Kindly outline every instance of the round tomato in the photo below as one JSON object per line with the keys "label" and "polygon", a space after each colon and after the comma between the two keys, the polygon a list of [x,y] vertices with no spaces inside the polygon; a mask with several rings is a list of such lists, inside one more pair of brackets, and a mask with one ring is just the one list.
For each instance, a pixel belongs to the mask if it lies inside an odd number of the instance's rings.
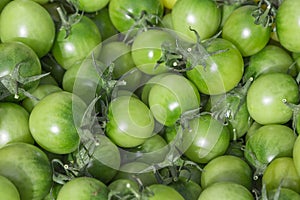
{"label": "round tomato", "polygon": [[139,192],[139,186],[137,182],[133,180],[129,179],[117,179],[113,181],[108,185],[109,192],[109,196],[111,200],[117,200],[121,198],[132,198],[137,197],[137,193],[139,195],[138,190]]}
{"label": "round tomato", "polygon": [[175,74],[171,74],[161,78],[157,83],[151,87],[148,100],[150,109],[152,111],[153,115],[158,122],[164,125],[169,126],[173,126],[183,113],[187,111],[199,108],[200,104],[200,96],[194,84],[187,79],[183,76]]}
{"label": "round tomato", "polygon": [[233,182],[242,185],[248,189],[251,190],[252,186],[252,170],[246,161],[238,157],[230,155],[224,155],[215,158],[209,162],[204,166],[203,171],[201,175],[201,185],[204,189],[217,182],[226,182],[224,181]]}
{"label": "round tomato", "polygon": [[82,118],[86,109],[86,104],[77,96],[71,93],[64,91],[60,91],[48,95],[41,100],[33,109],[30,115],[29,122],[29,127],[32,135],[34,139],[41,147],[50,152],[58,154],[66,154],[74,151],[78,148],[80,140],[80,134],[79,130],[81,123]]}
{"label": "round tomato", "polygon": [[128,96],[119,96],[111,101],[109,105],[108,112],[108,121],[106,125],[106,133],[109,138],[116,144],[121,147],[134,147],[144,143],[146,139],[152,135],[154,128],[154,119],[152,114],[147,106],[140,100],[136,98]]}
{"label": "round tomato", "polygon": [[0,148],[4,146],[4,145],[8,143],[19,142],[23,142],[33,144],[34,142],[29,129],[29,114],[23,107],[18,104],[7,102],[0,102],[0,113],[1,117],[0,124]]}
{"label": "round tomato", "polygon": [[[40,60],[36,54],[31,48],[24,44],[19,42],[5,42],[0,44],[0,75],[2,91],[0,93],[0,99],[8,101],[20,101],[26,97],[24,93],[28,92],[29,93],[37,87],[40,81],[33,78],[41,74],[42,70]],[[29,81],[24,80],[29,79]],[[6,88],[6,90],[3,89]]]}
{"label": "round tomato", "polygon": [[298,174],[300,174],[300,152],[299,154],[300,150],[300,137],[297,137],[297,138],[294,144],[293,153],[293,159],[295,166],[296,169]]}
{"label": "round tomato", "polygon": [[174,181],[167,185],[173,188],[178,192],[185,198],[183,199],[196,200],[197,200],[202,190],[201,186],[194,182],[195,181],[190,180],[187,178],[183,177],[179,177],[178,180]]}
{"label": "round tomato", "polygon": [[[62,27],[57,34],[55,41],[51,50],[54,57],[57,62],[65,69],[68,69],[76,62],[84,59],[94,51],[96,57],[101,49],[101,45],[98,45],[102,42],[102,38],[99,30],[96,25],[91,19],[84,15],[82,16],[77,16],[79,21],[77,23],[71,24],[71,28],[67,27],[66,28]],[[70,32],[68,35],[68,30]]]}
{"label": "round tomato", "polygon": [[267,192],[268,191],[269,191],[277,189],[280,187],[284,188],[288,188],[297,192],[299,192],[300,190],[300,177],[297,173],[294,163],[293,158],[291,157],[280,157],[282,158],[277,158],[272,161],[271,162],[267,167],[263,175],[262,180],[263,184],[265,184]]}
{"label": "round tomato", "polygon": [[213,184],[203,190],[198,199],[199,200],[234,200],[232,199],[239,200],[254,200],[253,196],[249,190],[243,186],[239,184],[230,182],[220,182]]}
{"label": "round tomato", "polygon": [[174,6],[172,10],[172,21],[174,30],[179,32],[184,35],[194,39],[196,39],[194,32],[190,31],[190,27],[198,32],[202,41],[213,36],[217,31],[219,27],[221,20],[221,10],[217,6],[215,2],[211,0],[200,0],[202,1],[194,0],[178,0]]}
{"label": "round tomato", "polygon": [[300,200],[300,194],[290,189],[286,188],[280,188],[276,189],[269,191],[267,195],[268,199],[276,199],[277,197],[277,200]]}
{"label": "round tomato", "polygon": [[10,180],[5,177],[0,175],[0,182],[1,194],[1,198],[5,199],[6,200],[20,200],[20,196],[19,192],[16,187]]}
{"label": "round tomato", "polygon": [[300,12],[299,13],[300,2],[297,0],[286,0],[282,2],[282,3],[279,7],[277,12],[276,19],[276,29],[280,44],[288,50],[294,52],[300,52],[300,38],[299,34],[297,34],[300,30],[300,22],[299,24]]}
{"label": "round tomato", "polygon": [[290,67],[293,63],[294,62],[292,58],[288,52],[284,49],[278,46],[272,45],[266,45],[262,50],[255,54],[251,56],[250,55],[249,63],[245,70],[245,73],[243,77],[244,81],[248,80],[252,76],[255,80],[259,75],[274,72],[279,72],[286,73],[288,72]]}
{"label": "round tomato", "polygon": [[103,200],[107,200],[108,198],[108,189],[106,185],[100,181],[94,178],[90,177],[78,177],[76,178],[70,180],[70,181],[63,185],[63,186],[60,190],[57,197],[57,200],[71,200],[69,199],[76,200],[88,200],[92,199]]}
{"label": "round tomato", "polygon": [[137,68],[144,72],[144,73],[152,75],[165,72],[169,70],[164,63],[157,63],[161,57],[163,53],[162,46],[164,44],[173,45],[174,47],[175,42],[175,38],[168,32],[164,30],[156,29],[150,29],[152,30],[145,31],[137,35],[133,42],[131,50],[132,58]]}
{"label": "round tomato", "polygon": [[148,190],[149,188],[150,194],[147,200],[160,200],[165,199],[180,200],[184,200],[183,196],[173,188],[167,185],[159,184],[154,184],[147,187]]}
{"label": "round tomato", "polygon": [[79,9],[85,12],[95,12],[100,10],[106,6],[109,2],[111,0],[96,0],[92,1],[88,0],[76,0],[75,6],[78,6]]}
{"label": "round tomato", "polygon": [[[215,119],[211,115],[205,114],[207,115],[202,115],[193,119],[188,122],[189,128],[176,130],[176,127],[166,131],[168,132],[164,133],[168,135],[173,135],[169,141],[170,145],[175,145],[183,152],[186,157],[195,162],[200,163],[207,163],[214,158],[223,155],[226,151],[229,145],[230,139],[230,133],[227,127]],[[176,135],[182,135],[182,139],[179,138],[179,141],[183,140],[179,145],[175,143],[178,139]]]}
{"label": "round tomato", "polygon": [[4,176],[7,178],[15,185],[19,192],[21,199],[39,200],[44,198],[49,192],[51,188],[52,184],[52,172],[51,165],[46,154],[42,150],[35,146],[31,144],[23,143],[12,143],[8,144],[0,149],[0,175]]}
{"label": "round tomato", "polygon": [[283,157],[291,157],[293,153],[293,147],[296,140],[296,136],[291,128],[287,126],[278,124],[274,124],[270,125],[265,125],[256,130],[254,134],[247,140],[244,152],[245,159],[256,169],[254,176],[255,179],[264,172],[267,166],[270,162],[276,158]]}
{"label": "round tomato", "polygon": [[265,47],[269,40],[270,36],[271,29],[269,26],[265,27],[259,24],[255,24],[255,19],[252,14],[258,6],[250,5],[244,5],[234,10],[224,23],[222,30],[222,38],[226,39],[232,42],[240,50],[241,54],[245,57],[250,56],[258,52]]}
{"label": "round tomato", "polygon": [[206,66],[198,65],[191,70],[186,71],[187,78],[192,81],[197,87],[200,92],[205,94],[214,95],[224,93],[234,88],[239,83],[242,78],[244,70],[244,63],[243,58],[240,52],[232,43],[225,39],[217,38],[212,41],[207,48],[207,52],[210,53],[216,52],[221,50],[225,50],[225,52],[221,52],[211,56],[207,59]]}
{"label": "round tomato", "polygon": [[138,0],[140,1],[132,0],[121,0],[123,1],[115,0],[110,0],[108,7],[109,7],[109,15],[111,20],[113,24],[119,32],[125,32],[133,28],[140,28],[138,22],[145,17],[147,18],[149,22],[155,25],[158,21],[158,18],[161,18],[163,15],[164,8],[163,4],[161,0]]}
{"label": "round tomato", "polygon": [[253,82],[248,91],[247,96],[247,106],[250,116],[257,122],[261,124],[273,124],[278,123],[283,124],[287,122],[291,119],[292,115],[292,110],[288,106],[283,103],[284,100],[290,103],[297,103],[299,100],[299,96],[298,85],[291,75],[283,73],[276,73],[268,73],[260,76]]}
{"label": "round tomato", "polygon": [[50,50],[53,44],[55,36],[55,26],[53,21],[50,15],[47,10],[37,3],[33,1],[23,0],[14,0],[7,4],[1,13],[0,28],[0,35],[2,42],[13,41],[17,41],[22,42],[26,44],[34,50],[39,57],[46,55]]}

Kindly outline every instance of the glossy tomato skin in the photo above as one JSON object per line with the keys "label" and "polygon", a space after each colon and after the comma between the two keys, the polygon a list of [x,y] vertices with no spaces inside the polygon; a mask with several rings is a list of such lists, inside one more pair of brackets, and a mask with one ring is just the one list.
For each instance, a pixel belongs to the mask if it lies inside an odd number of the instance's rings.
{"label": "glossy tomato skin", "polygon": [[35,146],[31,144],[23,143],[11,143],[13,144],[8,144],[0,149],[0,175],[7,177],[17,188],[20,194],[21,199],[28,200],[39,200],[44,198],[49,192],[51,188],[52,184],[52,172],[51,165],[46,155],[42,150]]}
{"label": "glossy tomato skin", "polygon": [[247,93],[247,106],[250,116],[257,122],[261,124],[274,124],[276,123],[283,124],[287,122],[291,119],[292,115],[292,110],[287,106],[283,102],[284,98],[287,102],[294,103],[298,103],[299,97],[298,86],[293,77],[287,74],[286,73],[275,73],[268,73],[264,75],[259,76],[252,84],[249,89]]}
{"label": "glossy tomato skin", "polygon": [[249,61],[249,65],[246,67],[244,76],[243,77],[244,81],[248,80],[252,76],[255,80],[259,75],[274,72],[278,72],[287,73],[290,67],[294,61],[290,55],[286,50],[281,47],[274,45],[269,44],[271,45],[266,45],[262,50],[255,54],[251,56],[250,57]]}
{"label": "glossy tomato skin", "polygon": [[254,16],[253,18],[252,13],[258,6],[250,5],[246,5],[238,8],[232,12],[225,22],[222,31],[222,38],[226,39],[232,42],[240,50],[241,54],[245,57],[250,56],[258,52],[265,47],[269,40],[270,36],[270,31],[271,31],[270,27],[264,27],[261,25],[256,25],[254,22]]}
{"label": "glossy tomato skin", "polygon": [[106,6],[108,4],[110,0],[98,0],[94,1],[86,0],[79,0],[78,3],[79,6],[78,6],[80,10],[81,10],[85,12],[95,12],[100,10]]}
{"label": "glossy tomato skin", "polygon": [[41,147],[50,152],[58,154],[65,154],[70,153],[74,151],[78,148],[80,140],[80,134],[79,130],[81,121],[84,113],[86,109],[86,104],[77,96],[71,93],[64,91],[60,91],[48,95],[44,98],[35,106],[30,115],[29,122],[29,127],[32,135],[35,140]]}
{"label": "glossy tomato skin", "polygon": [[[190,130],[188,129],[183,130],[183,140],[181,152],[182,151],[186,157],[195,162],[205,164],[214,158],[223,155],[226,151],[229,145],[230,137],[230,133],[227,127],[222,124],[218,121],[213,118],[212,116],[207,114],[208,115],[203,115],[199,117],[192,119],[189,123]],[[179,134],[180,132],[175,133]]]}
{"label": "glossy tomato skin", "polygon": [[230,200],[234,199],[245,200],[254,200],[253,196],[249,190],[243,186],[239,184],[230,182],[219,182],[214,184],[203,190],[198,199],[199,200]]}
{"label": "glossy tomato skin", "polygon": [[65,184],[63,186],[60,190],[57,197],[57,200],[67,200],[71,199],[76,200],[88,200],[92,199],[103,200],[107,200],[108,198],[108,190],[106,185],[100,181],[94,178],[90,177],[78,177],[71,180]]}
{"label": "glossy tomato skin", "polygon": [[0,148],[4,146],[5,144],[15,142],[23,142],[33,144],[34,142],[29,129],[29,114],[23,107],[18,104],[9,102],[0,102],[0,114],[1,118],[0,123]]}
{"label": "glossy tomato skin", "polygon": [[0,35],[2,42],[11,41],[17,41],[22,42],[26,44],[34,50],[39,57],[46,55],[50,50],[53,44],[55,36],[55,26],[53,21],[47,10],[37,3],[33,1],[21,0],[11,1],[5,8],[1,13],[0,30]]}
{"label": "glossy tomato skin", "polygon": [[267,167],[263,175],[262,180],[263,182],[266,186],[267,191],[278,189],[279,187],[286,188],[299,192],[300,190],[300,178],[296,170],[293,159],[292,157],[280,157],[282,158],[277,158],[272,161]]}
{"label": "glossy tomato skin", "polygon": [[300,38],[299,34],[297,34],[300,30],[299,18],[300,18],[299,10],[300,2],[296,0],[287,0],[282,3],[278,9],[278,12],[276,16],[276,29],[278,37],[280,44],[288,50],[292,52],[300,52]]}
{"label": "glossy tomato skin", "polygon": [[16,187],[10,180],[5,177],[0,175],[0,182],[1,194],[1,198],[8,200],[20,200],[20,196],[19,192]]}
{"label": "glossy tomato skin", "polygon": [[[28,78],[36,75],[40,75],[42,71],[40,61],[37,55],[31,48],[24,44],[19,42],[4,42],[0,44],[0,77],[3,78],[6,76],[11,77],[15,70],[18,65],[20,65],[19,71],[19,75],[23,78]],[[16,92],[19,98],[15,98],[13,94],[2,94],[1,90],[1,99],[8,101],[20,101],[26,97],[22,92]],[[30,92],[35,89],[38,85],[40,81],[33,81],[23,85],[22,88],[27,91]]]}
{"label": "glossy tomato skin", "polygon": [[[138,1],[132,0],[125,0],[121,1],[117,0],[110,0],[108,7],[109,9],[109,15],[113,25],[114,25],[119,32],[125,32],[129,30],[134,26],[135,20],[140,18],[142,13],[142,12],[146,12],[148,14],[153,16],[162,17],[163,15],[164,8],[163,3],[161,0],[142,0]],[[156,19],[153,18],[151,21],[154,25],[156,23]]]}
{"label": "glossy tomato skin", "polygon": [[106,133],[109,138],[116,144],[121,147],[133,147],[137,146],[141,144],[148,138],[152,135],[154,128],[154,119],[152,114],[147,106],[140,100],[136,98],[128,96],[119,96],[111,101],[108,110],[108,122],[106,126]]}
{"label": "glossy tomato skin", "polygon": [[189,80],[191,80],[197,87],[200,92],[204,94],[215,95],[224,93],[234,88],[239,83],[242,78],[244,70],[244,62],[241,54],[234,44],[229,41],[221,38],[218,38],[213,40],[207,49],[208,52],[211,53],[222,50],[225,50],[225,52],[221,52],[211,56],[207,61],[207,66],[198,65],[194,68],[186,73]]}
{"label": "glossy tomato skin", "polygon": [[245,148],[244,155],[246,159],[250,164],[252,166],[256,168],[256,172],[255,176],[261,175],[264,171],[266,167],[270,162],[276,158],[283,157],[291,157],[293,153],[293,147],[296,140],[296,137],[292,129],[287,126],[278,124],[272,124],[270,125],[265,125],[257,129],[253,135],[247,140]]}
{"label": "glossy tomato skin", "polygon": [[158,200],[165,199],[180,200],[184,200],[183,196],[173,188],[169,186],[161,184],[153,184],[148,187],[148,189],[152,192],[153,196],[151,195],[147,198],[150,200]]}
{"label": "glossy tomato skin", "polygon": [[217,182],[225,182],[223,181],[233,182],[242,185],[248,189],[250,190],[252,187],[252,170],[246,161],[245,161],[241,158],[235,156],[229,155],[224,155],[215,158],[209,162],[204,166],[203,171],[201,175],[201,185],[203,189],[204,189]]}
{"label": "glossy tomato skin", "polygon": [[[148,99],[150,110],[152,111],[153,115],[158,122],[164,125],[169,126],[173,126],[180,116],[183,113],[190,110],[199,108],[200,104],[200,96],[198,91],[195,85],[190,81],[186,78],[180,75],[174,74],[170,74],[160,79],[156,84],[152,86],[150,90]],[[182,93],[183,90],[186,93]]]}
{"label": "glossy tomato skin", "polygon": [[71,25],[70,33],[67,37],[66,29],[62,29],[58,32],[52,48],[51,50],[53,55],[56,60],[64,69],[68,69],[76,62],[84,59],[94,51],[95,55],[96,56],[101,47],[99,44],[101,43],[102,39],[100,32],[96,25],[91,19],[86,16],[82,16],[79,22]]}
{"label": "glossy tomato skin", "polygon": [[213,36],[217,31],[219,27],[221,20],[221,10],[217,6],[215,2],[211,0],[204,0],[200,1],[194,0],[178,0],[174,6],[172,10],[172,21],[174,30],[182,34],[191,38],[196,39],[194,32],[190,31],[189,27],[195,30],[199,33],[201,40],[207,39]]}
{"label": "glossy tomato skin", "polygon": [[162,50],[162,45],[165,44],[175,45],[175,38],[168,32],[165,30],[153,29],[141,33],[137,35],[133,42],[131,50],[132,58],[137,68],[146,74],[153,75],[170,71],[164,63],[157,65],[157,62],[161,57],[163,53]]}
{"label": "glossy tomato skin", "polygon": [[293,159],[296,170],[299,175],[300,173],[300,153],[299,155],[300,149],[300,137],[297,137],[297,138],[294,144],[293,153]]}

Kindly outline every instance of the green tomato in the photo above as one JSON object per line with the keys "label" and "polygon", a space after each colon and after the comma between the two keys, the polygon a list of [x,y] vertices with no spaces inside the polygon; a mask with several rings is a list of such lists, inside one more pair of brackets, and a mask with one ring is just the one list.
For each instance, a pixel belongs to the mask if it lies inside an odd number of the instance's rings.
{"label": "green tomato", "polygon": [[18,104],[13,103],[9,102],[1,102],[0,105],[0,113],[1,117],[0,124],[0,148],[2,147],[6,144],[16,142],[23,142],[33,144],[34,142],[29,129],[29,114],[23,107]]}
{"label": "green tomato", "polygon": [[226,39],[232,42],[240,51],[244,58],[245,57],[253,55],[263,49],[269,41],[271,29],[269,26],[265,27],[259,24],[255,24],[255,18],[251,15],[258,6],[252,5],[244,5],[234,10],[224,23],[222,30],[222,38]]}
{"label": "green tomato", "polygon": [[108,189],[106,185],[100,181],[94,178],[90,177],[78,177],[76,178],[70,180],[70,181],[63,185],[63,186],[60,190],[57,197],[57,200],[71,200],[69,199],[76,200],[88,200],[92,199],[103,200],[107,200],[108,198]]}
{"label": "green tomato", "polygon": [[267,185],[266,186],[267,191],[275,190],[276,189],[280,187],[282,188],[286,188],[290,189],[299,193],[300,189],[300,177],[297,172],[295,167],[294,162],[292,157],[280,157],[282,158],[277,158],[272,161],[267,167],[263,175],[262,180],[263,184]]}
{"label": "green tomato", "polygon": [[9,200],[20,200],[20,196],[19,192],[16,187],[10,180],[5,177],[0,175],[0,187],[1,189],[0,194],[2,199]]}
{"label": "green tomato", "polygon": [[247,94],[247,106],[250,116],[258,123],[263,125],[268,124],[274,124],[276,123],[283,124],[287,122],[291,119],[292,115],[292,110],[288,106],[283,103],[285,100],[290,103],[297,103],[299,100],[299,96],[298,85],[292,76],[284,73],[280,73],[268,73],[260,76],[255,80],[250,87]]}
{"label": "green tomato", "polygon": [[111,0],[96,0],[92,1],[88,0],[77,0],[75,1],[78,5],[78,8],[83,11],[86,12],[95,12],[100,10],[106,6],[109,2]]}
{"label": "green tomato", "polygon": [[248,189],[250,190],[252,187],[252,170],[246,161],[238,157],[230,155],[224,155],[215,158],[209,162],[204,166],[203,171],[201,175],[201,185],[204,189],[217,182],[233,182],[242,185]]}
{"label": "green tomato", "polygon": [[148,198],[148,200],[160,200],[165,199],[180,200],[184,200],[183,196],[173,188],[169,186],[161,184],[153,184],[146,188],[150,190],[151,194]]}
{"label": "green tomato", "polygon": [[80,127],[82,118],[84,113],[86,109],[86,104],[77,96],[71,93],[65,91],[61,91],[50,94],[45,97],[35,106],[30,115],[29,122],[29,127],[32,135],[34,139],[41,147],[50,152],[58,154],[65,154],[70,153],[78,149],[80,140]]}
{"label": "green tomato", "polygon": [[205,189],[203,190],[198,199],[199,200],[248,200],[254,200],[253,196],[249,190],[243,186],[239,184],[230,182],[218,182],[211,185]]}
{"label": "green tomato", "polygon": [[278,9],[278,11],[276,17],[276,28],[278,37],[280,44],[288,50],[292,52],[300,52],[300,38],[299,34],[295,34],[300,30],[299,16],[300,17],[299,9],[300,3],[298,0],[286,0],[281,3],[281,4]]}
{"label": "green tomato", "polygon": [[15,41],[22,42],[32,48],[40,58],[44,56],[49,52],[52,47],[54,41],[55,35],[55,26],[50,15],[44,7],[37,3],[33,1],[23,0],[14,0],[5,6],[1,13],[0,30],[0,35],[2,42]]}
{"label": "green tomato", "polygon": [[196,200],[197,200],[202,190],[201,186],[193,181],[185,177],[179,177],[178,180],[174,181],[167,185],[173,188],[178,192],[185,198],[183,199]]}
{"label": "green tomato", "polygon": [[8,144],[0,149],[0,175],[4,176],[10,180],[14,184],[18,190],[22,200],[40,200],[44,198],[49,192],[51,188],[52,184],[52,170],[51,165],[46,154],[42,150],[35,146],[31,144],[23,143],[12,143]]}

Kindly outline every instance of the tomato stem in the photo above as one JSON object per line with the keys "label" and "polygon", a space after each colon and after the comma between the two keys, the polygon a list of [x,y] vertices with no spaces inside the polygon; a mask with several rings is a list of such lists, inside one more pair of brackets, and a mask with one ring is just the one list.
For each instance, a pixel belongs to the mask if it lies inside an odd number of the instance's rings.
{"label": "tomato stem", "polygon": [[273,26],[274,22],[275,24],[276,11],[277,13],[275,6],[268,0],[260,0],[257,8],[252,14],[252,15],[255,19],[254,23],[258,25],[262,25],[264,27]]}

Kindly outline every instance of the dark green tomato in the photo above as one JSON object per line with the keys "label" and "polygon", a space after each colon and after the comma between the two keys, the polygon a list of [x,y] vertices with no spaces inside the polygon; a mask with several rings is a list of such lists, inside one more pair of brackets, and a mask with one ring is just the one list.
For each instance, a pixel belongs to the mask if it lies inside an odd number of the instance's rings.
{"label": "dark green tomato", "polygon": [[50,152],[58,154],[66,154],[74,151],[78,148],[80,140],[80,134],[79,130],[81,123],[82,118],[84,113],[86,109],[86,104],[77,96],[71,93],[65,91],[61,91],[50,94],[43,98],[33,109],[30,115],[29,122],[29,127],[32,135],[35,140],[41,147]]}
{"label": "dark green tomato", "polygon": [[0,175],[4,176],[7,178],[15,185],[19,192],[22,200],[40,200],[44,198],[49,192],[51,188],[52,184],[52,172],[51,165],[46,155],[42,150],[35,146],[30,144],[24,143],[13,143],[5,146],[0,149]]}
{"label": "dark green tomato", "polygon": [[296,140],[296,136],[291,128],[287,126],[278,124],[274,124],[270,125],[265,125],[256,130],[254,134],[247,140],[245,148],[244,155],[246,159],[252,166],[256,168],[256,173],[254,174],[255,178],[263,173],[266,167],[270,162],[276,158],[283,157],[291,157],[293,153],[293,147]]}
{"label": "dark green tomato", "polygon": [[57,199],[57,194],[58,196],[59,191],[63,185],[57,183],[53,183],[53,185],[49,193],[48,193],[43,200],[52,200]]}
{"label": "dark green tomato", "polygon": [[54,85],[49,84],[45,84],[43,85],[39,85],[32,93],[33,96],[37,98],[37,99],[26,97],[22,102],[22,106],[29,112],[31,112],[35,105],[43,98],[49,94],[56,92],[62,91],[63,90],[59,87]]}
{"label": "dark green tomato", "polygon": [[254,200],[254,198],[252,194],[248,189],[241,185],[236,183],[228,182],[219,182],[214,184],[203,190],[198,199],[199,200],[248,200]]}
{"label": "dark green tomato", "polygon": [[[107,183],[112,180],[112,179],[116,174],[120,167],[121,159],[119,150],[117,146],[113,143],[106,137],[102,135],[98,135],[97,138],[99,142],[99,146],[98,144],[93,151],[92,155],[87,166],[86,167],[87,172],[93,177],[101,181],[106,184]],[[77,155],[79,159],[80,159],[80,155]]]}
{"label": "dark green tomato", "polygon": [[137,146],[142,144],[148,138],[152,135],[154,128],[154,119],[152,114],[148,107],[140,100],[136,98],[128,96],[119,96],[111,101],[109,105],[108,112],[108,121],[106,127],[106,133],[111,140],[116,144],[121,147],[126,147],[128,148]]}
{"label": "dark green tomato", "polygon": [[0,175],[0,178],[1,198],[7,200],[20,200],[20,196],[19,192],[16,187],[10,180],[5,177]]}
{"label": "dark green tomato", "polygon": [[42,69],[54,78],[57,83],[57,85],[61,86],[62,85],[62,81],[64,74],[66,70],[59,65],[56,61],[51,54],[48,54],[40,59],[41,65],[42,65]]}
{"label": "dark green tomato", "polygon": [[106,185],[100,181],[94,178],[88,177],[78,177],[71,180],[65,184],[63,186],[60,190],[57,197],[57,200],[88,200],[92,199],[103,200],[107,200],[108,198],[108,189]]}
{"label": "dark green tomato", "polygon": [[183,76],[175,74],[171,74],[162,78],[154,85],[150,88],[148,103],[149,101],[149,106],[156,120],[160,123],[167,126],[173,126],[183,113],[187,111],[199,108],[200,104],[200,97],[199,93],[197,89],[193,83]]}
{"label": "dark green tomato", "polygon": [[300,31],[300,27],[299,20],[300,15],[299,10],[300,2],[296,0],[285,0],[280,6],[277,13],[276,18],[276,29],[280,44],[288,50],[292,52],[300,52],[300,38],[299,34],[295,34]]}
{"label": "dark green tomato", "polygon": [[104,41],[117,34],[118,34],[118,32],[112,23],[109,16],[108,7],[105,7],[101,9],[101,10],[90,16],[89,16],[94,22],[97,26],[99,30],[102,37],[103,42]]}
{"label": "dark green tomato", "polygon": [[150,194],[148,198],[148,200],[160,200],[165,199],[180,200],[184,200],[184,198],[178,191],[171,187],[167,185],[159,184],[153,184],[146,188],[150,190]]}
{"label": "dark green tomato", "polygon": [[129,198],[129,197],[133,199],[137,195],[134,193],[138,193],[139,189],[139,186],[136,181],[129,179],[117,179],[113,181],[108,185],[109,193],[109,197],[111,197],[111,200],[118,200],[121,198]]}
{"label": "dark green tomato", "polygon": [[121,41],[113,41],[105,43],[102,44],[102,48],[99,57],[97,58],[107,66],[113,64],[114,69],[113,70],[113,78],[118,79],[123,75],[131,70],[135,66],[131,53],[131,47],[125,43]]}
{"label": "dark green tomato", "polygon": [[126,163],[122,165],[121,166],[118,173],[117,174],[113,179],[113,180],[124,179],[129,179],[135,181],[138,179],[140,180],[143,185],[143,186],[147,186],[158,183],[155,175],[153,171],[153,166],[150,165],[142,162],[134,161],[132,162]]}
{"label": "dark green tomato", "polygon": [[230,155],[224,155],[215,158],[209,162],[204,166],[203,171],[201,175],[201,185],[203,189],[204,189],[217,182],[233,182],[242,185],[248,189],[251,190],[252,186],[252,170],[249,165],[245,161],[238,157]]}
{"label": "dark green tomato", "polygon": [[226,92],[234,88],[239,83],[242,78],[244,70],[244,63],[243,58],[241,54],[237,48],[229,41],[221,38],[217,38],[212,41],[207,48],[207,52],[210,53],[216,52],[221,50],[225,50],[225,52],[220,52],[209,57],[206,62],[206,66],[198,65],[194,68],[186,73],[189,80],[191,80],[197,87],[200,92],[205,94],[212,95],[221,94]]}
{"label": "dark green tomato", "polygon": [[68,68],[64,74],[62,82],[62,88],[66,91],[71,92],[75,94],[81,98],[88,104],[93,100],[98,93],[101,88],[101,74],[105,69],[105,67],[103,63],[98,61],[95,61],[90,58],[87,58],[82,61],[75,62],[69,69]]}
{"label": "dark green tomato", "polygon": [[247,93],[247,106],[250,116],[257,122],[261,124],[273,124],[278,123],[283,124],[287,122],[291,119],[292,115],[292,109],[283,103],[284,99],[285,100],[290,103],[297,103],[299,100],[299,96],[298,85],[292,76],[284,73],[280,73],[269,73],[259,76],[252,84],[249,89]]}
{"label": "dark green tomato", "polygon": [[2,0],[0,3],[0,13],[1,13],[3,9],[11,0]]}
{"label": "dark green tomato", "polygon": [[232,42],[240,50],[241,54],[245,57],[253,55],[263,49],[268,42],[270,37],[271,27],[265,27],[259,24],[255,24],[255,18],[251,15],[258,6],[252,5],[244,5],[234,10],[230,16],[227,19],[224,24],[222,31],[222,38],[226,39]]}
{"label": "dark green tomato", "polygon": [[287,188],[295,191],[299,193],[300,189],[300,178],[296,170],[293,159],[292,157],[280,157],[282,158],[277,158],[272,161],[267,167],[263,175],[262,180],[266,187],[266,190],[269,191],[274,190],[280,187],[285,188]]}
{"label": "dark green tomato", "polygon": [[[202,172],[203,171],[199,170],[198,166],[192,165],[186,165],[184,170],[183,168],[179,173],[179,177],[182,177],[188,180],[190,180],[197,184],[201,186],[201,176]],[[200,165],[199,167],[201,167]]]}
{"label": "dark green tomato", "polygon": [[175,45],[175,38],[170,33],[165,30],[151,29],[152,30],[145,31],[137,35],[133,42],[131,50],[132,58],[137,68],[143,72],[147,74],[153,75],[169,71],[168,67],[163,63],[157,65],[158,60],[160,59],[163,53],[162,44]]}
{"label": "dark green tomato", "polygon": [[207,39],[213,36],[217,31],[219,27],[221,20],[221,10],[217,6],[215,2],[211,0],[200,0],[202,1],[194,0],[178,0],[174,6],[172,10],[172,21],[174,30],[177,31],[186,36],[196,39],[194,32],[190,31],[189,27],[195,30],[199,33],[201,40]]}
{"label": "dark green tomato", "polygon": [[[42,73],[40,61],[38,57],[34,51],[29,47],[23,43],[15,42],[5,42],[0,44],[0,79],[7,79],[8,83],[6,87],[9,91],[4,90],[0,92],[0,99],[11,101],[19,101],[25,98],[24,93],[20,89],[21,88],[29,92],[33,91],[38,85],[40,81],[36,80],[27,83],[21,80],[28,78],[38,75]],[[1,81],[1,87],[4,87],[2,80]],[[20,87],[19,90],[16,90],[16,87]],[[19,64],[19,69],[17,68]]]}
{"label": "dark green tomato", "polygon": [[193,181],[183,177],[179,177],[179,178],[177,181],[173,182],[168,185],[169,186],[173,188],[178,192],[184,197],[184,199],[194,200],[198,200],[198,198],[202,190],[202,188],[198,184]]}
{"label": "dark green tomato", "polygon": [[156,164],[164,161],[169,150],[169,148],[166,142],[160,135],[156,134],[156,135],[150,137],[146,139],[144,143],[136,147],[129,149],[124,149],[124,151],[123,152],[121,149],[123,162],[137,161],[152,164]]}
{"label": "dark green tomato", "polygon": [[226,151],[229,145],[230,137],[230,133],[228,128],[215,119],[210,115],[203,115],[193,119],[188,122],[189,128],[183,129],[185,130],[179,129],[176,134],[182,134],[182,143],[181,147],[179,147],[186,157],[195,162],[200,163],[207,163],[214,158],[223,155]]}
{"label": "dark green tomato", "polygon": [[0,35],[2,42],[13,41],[23,42],[33,49],[39,57],[46,55],[50,50],[53,44],[55,36],[55,26],[53,21],[46,9],[39,4],[33,1],[23,0],[15,0],[6,5],[1,13],[0,28]]}
{"label": "dark green tomato", "polygon": [[79,10],[86,12],[94,12],[98,11],[101,12],[100,10],[105,7],[106,7],[110,0],[96,0],[92,1],[88,0],[76,0],[78,1],[74,1],[77,3]]}
{"label": "dark green tomato", "polygon": [[255,54],[250,57],[249,64],[246,68],[245,71],[244,78],[243,76],[244,81],[248,80],[252,76],[255,80],[259,75],[274,72],[279,72],[286,73],[290,70],[289,69],[293,62],[293,60],[289,53],[284,49],[278,46],[272,45],[266,45],[262,50]]}
{"label": "dark green tomato", "polygon": [[124,32],[129,30],[132,28],[139,28],[136,23],[136,21],[145,16],[141,16],[144,14],[149,17],[149,22],[156,24],[157,19],[162,17],[163,15],[164,9],[162,1],[158,0],[138,0],[140,1],[132,0],[121,0],[123,1],[115,0],[110,0],[110,2],[108,6],[109,10],[109,15],[113,25],[114,25],[119,32]]}
{"label": "dark green tomato", "polygon": [[[279,196],[277,200],[300,200],[300,194],[290,189],[285,188],[281,188],[279,189],[279,188],[268,192],[268,199],[272,200],[275,199],[276,194],[277,196],[278,190],[279,190]],[[260,200],[262,200],[261,198]]]}
{"label": "dark green tomato", "polygon": [[101,43],[102,39],[100,32],[97,27],[95,23],[88,17],[83,15],[78,22],[71,25],[71,30],[68,36],[65,28],[60,29],[57,35],[52,48],[52,53],[57,62],[65,69],[69,69],[72,65],[78,61],[85,59],[89,55],[95,50],[96,56],[100,48],[99,44]]}
{"label": "dark green tomato", "polygon": [[34,142],[29,129],[29,114],[23,107],[18,104],[7,102],[0,102],[0,114],[1,118],[0,123],[0,148],[4,146],[5,144],[10,143],[17,142],[21,142],[33,144]]}

